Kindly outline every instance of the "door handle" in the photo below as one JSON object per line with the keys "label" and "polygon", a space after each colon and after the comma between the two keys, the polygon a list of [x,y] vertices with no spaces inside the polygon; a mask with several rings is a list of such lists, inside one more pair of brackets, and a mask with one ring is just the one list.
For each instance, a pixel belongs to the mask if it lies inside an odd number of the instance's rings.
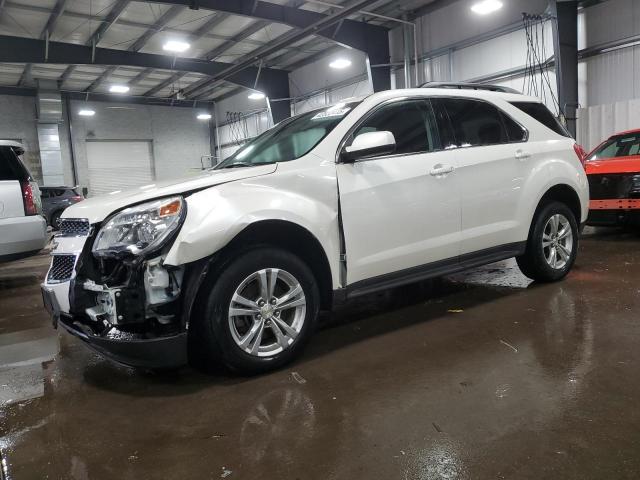
{"label": "door handle", "polygon": [[432,176],[438,176],[445,175],[449,173],[453,172],[454,168],[453,166],[445,166],[441,164],[438,164],[434,166],[434,167],[430,172],[431,177]]}
{"label": "door handle", "polygon": [[525,160],[531,157],[531,153],[518,149],[515,153],[515,158],[519,160]]}

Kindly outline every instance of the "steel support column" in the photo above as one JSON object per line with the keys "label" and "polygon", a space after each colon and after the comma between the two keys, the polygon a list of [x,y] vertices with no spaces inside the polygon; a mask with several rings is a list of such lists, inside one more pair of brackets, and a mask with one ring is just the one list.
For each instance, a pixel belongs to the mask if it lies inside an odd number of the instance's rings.
{"label": "steel support column", "polygon": [[559,105],[565,116],[568,130],[575,138],[576,132],[576,112],[578,105],[578,56],[577,13],[578,1],[562,1],[550,0],[550,7],[555,18],[554,24],[554,46],[556,62],[556,76]]}

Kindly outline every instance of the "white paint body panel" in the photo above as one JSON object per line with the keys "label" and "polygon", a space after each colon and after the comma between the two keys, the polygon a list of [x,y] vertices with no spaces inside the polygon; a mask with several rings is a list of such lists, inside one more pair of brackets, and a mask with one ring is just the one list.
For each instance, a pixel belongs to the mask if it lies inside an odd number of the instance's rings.
{"label": "white paint body panel", "polygon": [[450,174],[434,177],[429,172],[438,165],[455,166],[455,151],[443,151],[414,155],[385,157],[348,164],[337,164],[343,223],[348,261],[347,284],[407,268],[457,256],[460,248],[460,204],[457,192],[457,175]]}
{"label": "white paint body panel", "polygon": [[13,217],[24,216],[24,207],[21,186],[19,181],[15,180],[8,180],[4,181],[0,181],[0,219],[11,218]]}
{"label": "white paint body panel", "polygon": [[[187,206],[187,217],[165,259],[167,264],[178,265],[208,257],[226,245],[248,225],[263,220],[281,220],[294,223],[308,230],[321,244],[330,265],[334,290],[365,279],[491,247],[526,240],[534,211],[540,199],[549,188],[558,184],[570,185],[577,193],[582,205],[581,221],[585,221],[588,211],[588,189],[586,176],[572,148],[573,141],[556,134],[508,103],[515,100],[537,101],[521,95],[491,92],[430,89],[384,91],[367,97],[309,153],[298,160],[271,165],[209,172],[190,179],[145,186],[125,192],[90,199],[72,206],[64,212],[63,217],[88,218],[92,224],[100,222],[117,210],[155,198],[184,193]],[[391,98],[453,96],[484,99],[497,105],[529,129],[529,142],[499,147],[479,147],[407,156],[388,164],[382,158],[349,165],[336,163],[339,145],[352,126],[375,106]],[[339,197],[342,208],[348,271],[346,285],[340,277]],[[453,165],[454,171],[441,177],[430,176],[429,171],[438,164]],[[532,156],[524,162],[512,157],[518,148],[526,149]]]}

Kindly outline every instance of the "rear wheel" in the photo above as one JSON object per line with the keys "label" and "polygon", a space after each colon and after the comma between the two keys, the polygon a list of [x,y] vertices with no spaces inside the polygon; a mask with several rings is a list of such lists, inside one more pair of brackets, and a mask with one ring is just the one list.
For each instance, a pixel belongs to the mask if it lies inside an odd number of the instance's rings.
{"label": "rear wheel", "polygon": [[577,254],[578,240],[578,229],[577,222],[573,213],[564,203],[552,201],[539,209],[533,221],[528,240],[525,253],[516,259],[519,266],[524,275],[534,280],[542,282],[550,282],[559,280],[565,277],[572,267]]}
{"label": "rear wheel", "polygon": [[263,247],[249,252],[232,261],[215,280],[205,301],[199,310],[192,333],[201,358],[207,362],[220,362],[232,370],[247,374],[260,373],[277,368],[289,362],[299,354],[313,332],[319,305],[319,292],[311,270],[297,257],[281,249]]}

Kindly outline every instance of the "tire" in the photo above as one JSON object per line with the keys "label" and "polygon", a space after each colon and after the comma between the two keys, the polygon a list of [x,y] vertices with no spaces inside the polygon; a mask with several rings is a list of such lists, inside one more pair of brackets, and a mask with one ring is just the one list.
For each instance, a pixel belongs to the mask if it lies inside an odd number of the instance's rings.
{"label": "tire", "polygon": [[52,214],[51,213],[50,222],[50,226],[51,226],[53,230],[59,230],[59,223],[62,212],[63,211],[57,211]]}
{"label": "tire", "polygon": [[[250,375],[274,370],[288,363],[299,355],[313,333],[319,309],[319,291],[314,277],[308,266],[296,256],[281,249],[269,247],[260,247],[242,254],[229,262],[208,286],[209,291],[200,296],[200,304],[196,306],[196,316],[190,328],[190,349],[194,348],[194,358],[206,368],[210,369],[221,363],[234,372]],[[266,289],[272,282],[272,275],[276,275],[274,294],[268,303],[260,307],[263,302],[261,286],[267,278]],[[231,316],[232,302],[239,293],[243,302],[233,301],[233,312],[237,315]],[[300,291],[287,300],[285,295]],[[277,338],[278,330],[285,338]],[[274,297],[278,298],[277,304],[272,303]],[[259,334],[261,343],[256,347]],[[278,305],[286,306],[279,310]]]}
{"label": "tire", "polygon": [[[553,282],[563,279],[571,269],[575,261],[578,247],[578,226],[574,214],[566,204],[556,201],[551,201],[538,208],[534,217],[527,242],[525,253],[516,258],[517,264],[524,275],[538,282]],[[559,220],[559,226],[554,234],[553,219]],[[571,241],[570,249],[566,241],[568,237]],[[565,231],[563,227],[567,227],[570,229]],[[556,252],[551,252],[554,247]],[[544,240],[546,246],[542,245]],[[568,248],[571,251],[567,254]],[[555,266],[553,265],[555,257]],[[566,232],[570,231],[570,235]]]}

